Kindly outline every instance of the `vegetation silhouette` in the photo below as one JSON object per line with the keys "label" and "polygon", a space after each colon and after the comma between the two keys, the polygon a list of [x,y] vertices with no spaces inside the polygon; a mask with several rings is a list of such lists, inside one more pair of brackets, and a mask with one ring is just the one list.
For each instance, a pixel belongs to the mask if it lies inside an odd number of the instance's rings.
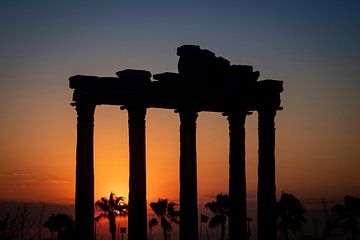
{"label": "vegetation silhouette", "polygon": [[322,240],[328,239],[328,238],[333,236],[333,230],[341,228],[345,235],[350,235],[352,240],[360,239],[360,219],[360,198],[355,197],[351,196],[344,196],[344,204],[336,204],[332,207],[330,216],[328,217],[325,228],[321,237]]}
{"label": "vegetation silhouette", "polygon": [[209,218],[207,215],[201,214],[200,215],[200,240],[204,239],[203,238],[203,226],[202,226],[204,222],[206,224],[208,222]]}
{"label": "vegetation silhouette", "polygon": [[[166,199],[158,199],[158,201],[156,202],[152,202],[151,201],[150,206],[153,211],[160,220],[161,227],[163,231],[163,236],[164,240],[168,240],[169,233],[172,229],[171,222],[178,224],[180,223],[179,218],[179,211],[175,209],[176,203],[172,202],[168,202],[168,200]],[[149,227],[152,226],[152,227],[158,224],[158,220],[156,218],[152,218],[149,222]]]}
{"label": "vegetation silhouette", "polygon": [[152,218],[152,220],[151,218],[148,224],[149,230],[149,240],[151,240],[152,230],[152,228],[158,224],[158,220],[156,218]]}
{"label": "vegetation silhouette", "polygon": [[124,240],[124,235],[126,232],[126,227],[120,227],[119,229],[121,236],[121,240]]}
{"label": "vegetation silhouette", "polygon": [[[293,194],[287,193],[282,193],[280,198],[277,203],[278,229],[282,234],[277,239],[321,240],[332,240],[336,239],[353,240],[360,240],[360,198],[352,196],[345,196],[343,202],[332,206],[331,211],[327,211],[326,202],[323,202],[326,223],[321,235],[317,237],[317,231],[312,235],[299,235],[302,226],[305,222],[305,216],[306,212],[301,203]],[[0,215],[0,240],[32,240],[36,239],[41,240],[71,240],[75,239],[74,221],[69,215],[62,213],[56,214],[52,213],[45,222],[42,222],[43,209],[39,212],[40,216],[41,226],[47,228],[50,232],[52,238],[41,238],[41,231],[37,231],[37,223],[31,215],[30,210],[25,205],[18,208],[11,214]],[[152,239],[151,231],[160,221],[163,232],[163,239],[168,240],[170,236],[171,222],[179,223],[179,211],[175,209],[176,204],[165,199],[160,199],[156,202],[149,203],[157,218],[153,218],[148,222],[149,232],[149,240]],[[204,223],[208,222],[208,228],[222,227],[226,227],[229,210],[229,196],[225,194],[218,194],[215,200],[207,203],[206,207],[214,214],[209,220],[206,215],[201,215],[201,222]],[[111,192],[109,199],[104,197],[96,202],[101,202],[102,209],[99,209],[103,212],[96,217],[96,221],[105,218],[109,220],[108,216],[113,216],[115,220],[111,220],[112,223],[116,223],[116,217],[121,216],[126,216],[128,210],[123,197],[117,197]],[[225,229],[221,230],[221,239],[225,239]],[[125,234],[125,228],[120,228],[121,233]],[[248,240],[250,237],[250,229],[248,225]],[[249,224],[252,218],[248,218],[248,224]],[[111,229],[116,229],[116,225],[111,227]],[[112,208],[112,213],[107,211]],[[211,239],[208,235],[207,239]]]}
{"label": "vegetation silhouette", "polygon": [[51,214],[48,218],[48,220],[44,222],[43,226],[49,229],[49,230],[51,234],[51,240],[55,239],[55,234],[57,234],[57,239],[60,240],[65,240],[76,239],[74,238],[75,232],[75,223],[74,221],[69,215],[60,213],[58,214]]}
{"label": "vegetation silhouette", "polygon": [[102,212],[97,216],[95,217],[95,221],[97,221],[101,219],[107,219],[109,222],[109,229],[112,239],[113,240],[117,239],[116,238],[116,217],[120,216],[127,216],[128,214],[128,206],[124,201],[124,197],[118,197],[113,193],[111,191],[109,198],[103,197],[101,199],[97,200],[95,204],[96,208],[100,210]]}
{"label": "vegetation silhouette", "polygon": [[250,239],[252,234],[251,233],[251,229],[250,224],[251,226],[251,221],[253,221],[253,219],[249,217],[247,217],[247,240],[249,240]]}
{"label": "vegetation silhouette", "polygon": [[285,240],[289,240],[289,231],[295,236],[302,228],[302,226],[306,221],[304,214],[306,213],[306,211],[301,204],[301,202],[292,194],[282,192],[280,199],[277,204],[278,218],[278,226],[277,224],[278,229],[283,235]]}
{"label": "vegetation silhouette", "polygon": [[230,200],[228,195],[220,193],[216,196],[216,200],[206,203],[205,207],[209,209],[214,215],[215,216],[212,216],[209,222],[208,226],[212,229],[219,226],[221,227],[221,240],[225,240],[225,227],[227,219],[229,212]]}
{"label": "vegetation silhouette", "polygon": [[344,200],[344,204],[342,207],[340,204],[339,208],[342,208],[341,213],[342,211],[341,217],[342,215],[342,227],[345,232],[350,232],[351,234],[352,240],[359,239],[360,225],[359,227],[360,221],[359,222],[360,214],[360,198],[358,198],[350,196],[345,196]]}
{"label": "vegetation silhouette", "polygon": [[18,208],[15,213],[14,215],[7,214],[3,217],[0,220],[0,239],[3,240],[25,240],[26,237],[31,239],[34,238],[33,233],[32,235],[31,231],[35,225],[35,221],[31,218],[31,213],[25,204],[24,206]]}

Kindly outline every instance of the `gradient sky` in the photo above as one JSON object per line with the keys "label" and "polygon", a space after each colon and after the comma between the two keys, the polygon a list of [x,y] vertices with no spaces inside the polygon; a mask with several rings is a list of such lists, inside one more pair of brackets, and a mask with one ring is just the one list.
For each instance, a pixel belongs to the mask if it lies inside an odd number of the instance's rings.
{"label": "gradient sky", "polygon": [[[145,69],[155,73],[177,70],[176,47],[185,44],[196,44],[211,50],[235,64],[250,64],[261,73],[260,79],[269,78],[283,80],[285,90],[282,96],[283,111],[279,112],[276,119],[277,135],[277,190],[291,192],[303,199],[338,199],[347,194],[360,196],[360,93],[360,1],[335,1],[221,1],[151,1],[151,5],[146,1],[69,1],[36,0],[32,1],[2,0],[0,7],[0,200],[39,201],[70,203],[74,201],[76,122],[76,111],[70,106],[72,93],[68,86],[68,77],[77,74],[114,76],[116,71],[128,68]],[[128,152],[127,113],[114,106],[101,106],[96,109],[95,122],[95,199],[108,194],[111,190],[120,195],[127,196],[128,186]],[[179,118],[173,111],[149,109],[147,115],[147,149],[148,197],[149,201],[162,197],[177,200],[179,189]],[[198,120],[198,178],[199,200],[206,200],[220,192],[228,192],[228,133],[226,117],[213,113],[200,113]],[[249,200],[256,198],[257,170],[257,114],[247,117],[247,182]]]}

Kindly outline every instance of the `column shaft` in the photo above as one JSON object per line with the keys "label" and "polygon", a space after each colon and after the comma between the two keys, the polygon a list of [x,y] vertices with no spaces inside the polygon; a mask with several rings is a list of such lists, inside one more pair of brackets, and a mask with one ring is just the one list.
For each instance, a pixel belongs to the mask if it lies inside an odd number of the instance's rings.
{"label": "column shaft", "polygon": [[271,107],[264,107],[258,110],[258,140],[259,146],[258,153],[259,154],[258,167],[258,240],[276,240],[276,222],[277,218],[276,213],[276,197],[275,174],[275,124],[274,120],[276,113],[276,109]]}
{"label": "column shaft", "polygon": [[147,240],[147,214],[146,191],[146,160],[145,125],[146,108],[143,106],[132,106],[128,108],[128,117],[129,139],[130,160],[129,167],[130,170],[129,175],[129,202],[128,225],[128,240]]}
{"label": "column shaft", "polygon": [[245,110],[244,112],[228,113],[229,131],[229,135],[230,139],[229,144],[229,193],[230,202],[229,223],[229,240],[247,239],[247,216],[246,193],[246,175],[245,152],[245,120],[247,113]]}
{"label": "column shaft", "polygon": [[180,125],[180,240],[185,240],[189,239],[194,240],[198,240],[198,216],[197,193],[197,171],[196,148],[196,126],[197,112],[192,110],[184,109],[186,110],[179,110],[181,124]]}
{"label": "column shaft", "polygon": [[76,183],[75,206],[75,223],[77,238],[75,239],[84,240],[90,240],[94,239],[94,175],[93,152],[93,142],[94,120],[94,115],[95,105],[78,103],[76,106],[76,110],[78,115],[77,120],[77,135],[76,158]]}

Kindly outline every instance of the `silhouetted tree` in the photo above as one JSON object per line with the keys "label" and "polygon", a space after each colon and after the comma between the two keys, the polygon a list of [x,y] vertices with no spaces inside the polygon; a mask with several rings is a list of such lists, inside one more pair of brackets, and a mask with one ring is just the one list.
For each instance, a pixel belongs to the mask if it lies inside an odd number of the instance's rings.
{"label": "silhouetted tree", "polygon": [[345,196],[344,199],[344,204],[346,215],[344,216],[346,216],[345,220],[343,224],[343,229],[346,231],[350,231],[353,240],[358,239],[359,239],[360,227],[360,220],[359,222],[360,214],[360,198],[349,196]]}
{"label": "silhouetted tree", "polygon": [[350,232],[352,240],[359,239],[360,227],[360,220],[359,222],[360,214],[360,198],[349,196],[344,196],[344,204],[337,204],[332,207],[332,214],[333,224],[329,225],[333,228],[328,229],[328,233],[325,237],[329,236],[331,230],[337,227],[341,226],[345,233]]}
{"label": "silhouetted tree", "polygon": [[34,219],[31,218],[31,213],[28,209],[26,205],[22,206],[24,207],[19,207],[14,215],[7,214],[0,218],[0,240],[18,240],[33,239],[35,235],[34,235],[32,231],[35,223]]}
{"label": "silhouetted tree", "polygon": [[45,208],[45,204],[42,204],[41,206],[39,218],[38,227],[38,240],[42,240],[42,235],[41,237],[43,222],[43,217]]}
{"label": "silhouetted tree", "polygon": [[[175,209],[176,203],[172,202],[168,202],[168,200],[166,199],[158,199],[158,201],[156,202],[151,202],[150,205],[151,209],[153,210],[156,215],[156,216],[160,218],[160,224],[163,231],[164,240],[168,240],[168,232],[172,230],[171,222],[173,222],[177,224],[179,224],[179,219],[178,221],[179,215],[179,211]],[[151,223],[156,225],[155,222],[154,218],[150,220],[149,225],[150,227],[150,221]]]}
{"label": "silhouetted tree", "polygon": [[101,220],[98,216],[94,218],[94,234],[96,240],[97,238],[97,233],[99,232],[101,225]]}
{"label": "silhouetted tree", "polygon": [[0,218],[0,239],[3,240],[24,240],[28,238],[33,239],[35,235],[31,232],[33,229],[35,221],[31,218],[31,213],[28,209],[26,205],[22,206],[24,207],[19,207],[14,215],[6,214],[5,216]]}
{"label": "silhouetted tree", "polygon": [[0,239],[8,240],[15,239],[16,233],[16,227],[14,223],[14,219],[9,216],[11,215],[7,214],[1,218],[0,221]]}
{"label": "silhouetted tree", "polygon": [[152,228],[158,224],[158,222],[156,218],[152,218],[152,220],[151,218],[148,225],[149,227],[149,239],[151,239],[152,232]]}
{"label": "silhouetted tree", "polygon": [[282,193],[280,200],[277,204],[278,216],[278,224],[277,226],[280,232],[283,232],[285,240],[289,240],[289,229],[294,236],[302,228],[302,224],[306,222],[304,215],[306,211],[302,206],[300,201],[292,194]]}
{"label": "silhouetted tree", "polygon": [[96,202],[95,205],[97,209],[101,210],[101,213],[97,216],[95,217],[95,221],[97,221],[103,218],[104,218],[108,219],[109,223],[109,230],[111,234],[112,238],[112,240],[115,240],[116,236],[116,217],[119,216],[126,216],[128,213],[128,205],[124,202],[124,198],[122,197],[118,197],[113,193],[111,191],[109,198],[103,197]]}
{"label": "silhouetted tree", "polygon": [[250,224],[252,220],[253,222],[253,219],[249,217],[247,217],[247,239],[249,240],[251,236],[251,229]]}
{"label": "silhouetted tree", "polygon": [[18,227],[18,239],[22,240],[29,234],[33,227],[35,223],[31,218],[31,213],[25,205],[24,206],[24,207],[18,209],[16,216],[16,224]]}
{"label": "silhouetted tree", "polygon": [[227,217],[229,213],[229,207],[230,203],[229,196],[226,194],[221,193],[216,196],[216,200],[211,202],[206,203],[205,207],[209,209],[214,215],[210,220],[209,223],[209,228],[214,228],[218,226],[221,226],[221,240],[225,240],[225,227],[227,219]]}
{"label": "silhouetted tree", "polygon": [[320,238],[320,239],[324,240],[329,237],[333,229],[334,229],[338,226],[341,219],[341,210],[339,210],[343,208],[337,209],[339,207],[336,205],[334,205],[331,210],[331,215],[328,209],[327,203],[324,199],[322,202],[325,220],[326,220],[325,228]]}
{"label": "silhouetted tree", "polygon": [[208,222],[209,218],[207,215],[201,214],[200,215],[200,239],[202,240],[203,238],[203,233],[202,226],[204,222],[206,224]]}
{"label": "silhouetted tree", "polygon": [[69,216],[65,214],[51,214],[46,222],[44,222],[43,226],[47,228],[48,228],[51,233],[51,239],[55,239],[54,238],[55,233],[57,233],[57,239],[60,240],[66,240],[73,239],[74,237],[74,226],[75,224],[73,219]]}

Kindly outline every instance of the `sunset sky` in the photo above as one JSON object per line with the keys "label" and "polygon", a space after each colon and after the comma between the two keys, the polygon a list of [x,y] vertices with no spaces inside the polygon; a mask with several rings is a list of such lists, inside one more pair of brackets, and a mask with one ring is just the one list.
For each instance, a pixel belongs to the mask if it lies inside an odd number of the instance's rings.
{"label": "sunset sky", "polygon": [[[286,191],[306,200],[339,199],[348,194],[360,197],[360,2],[356,0],[334,1],[232,1],[150,1],[110,1],[35,0],[31,1],[2,0],[0,7],[0,200],[67,203],[74,203],[75,184],[76,111],[70,106],[72,95],[68,82],[68,77],[78,74],[114,76],[116,71],[129,68],[150,70],[153,74],[166,71],[177,71],[176,47],[185,44],[195,44],[208,49],[236,64],[250,64],[261,73],[260,79],[269,78],[283,80],[285,89],[282,95],[283,111],[278,112],[276,119],[277,136],[276,151],[277,192]],[[95,115],[95,200],[112,192],[128,197],[128,144],[127,113],[114,106],[98,106]],[[179,190],[179,117],[174,111],[148,109],[146,120],[148,202],[161,197],[177,201]],[[207,201],[220,192],[228,192],[228,127],[226,118],[220,114],[201,112],[198,119],[197,143],[199,201]],[[247,178],[248,198],[253,201],[256,197],[257,171],[257,114],[253,113],[246,121]]]}

